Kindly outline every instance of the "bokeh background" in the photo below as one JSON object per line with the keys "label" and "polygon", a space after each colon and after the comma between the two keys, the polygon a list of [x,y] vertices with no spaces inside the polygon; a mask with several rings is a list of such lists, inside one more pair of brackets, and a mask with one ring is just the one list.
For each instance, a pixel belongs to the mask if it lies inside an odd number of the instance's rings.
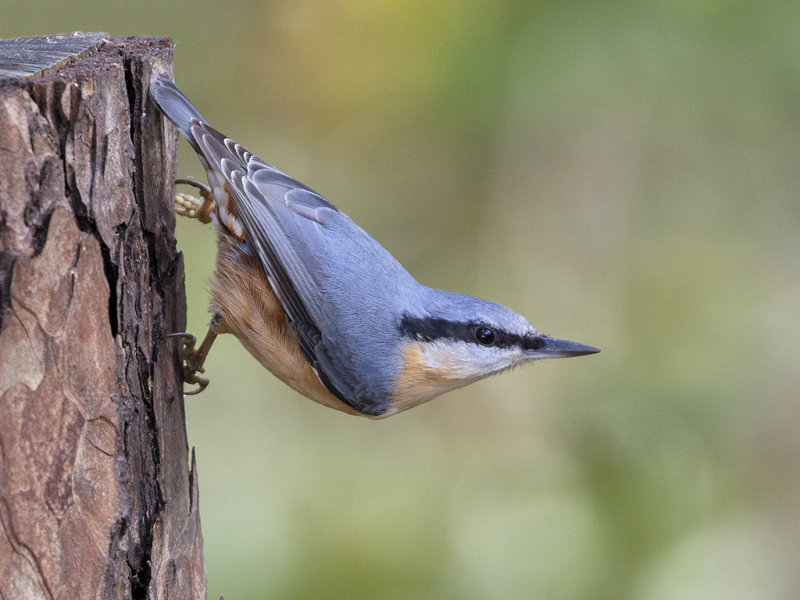
{"label": "bokeh background", "polygon": [[[0,0],[0,37],[75,31],[169,35],[176,41],[176,80],[212,123],[266,159],[326,195],[375,236],[424,283],[490,298],[512,306],[549,334],[603,347],[599,356],[543,363],[484,381],[386,421],[372,422],[323,409],[275,381],[232,339],[219,339],[207,365],[212,384],[204,394],[187,400],[188,437],[197,450],[210,599],[286,599],[795,599],[800,597],[800,239],[800,3],[723,0],[577,1],[334,0],[157,2]],[[214,236],[207,226],[182,221],[176,234],[186,258],[190,331],[205,332],[208,275],[213,266]],[[181,174],[202,175],[186,146],[181,153]]]}

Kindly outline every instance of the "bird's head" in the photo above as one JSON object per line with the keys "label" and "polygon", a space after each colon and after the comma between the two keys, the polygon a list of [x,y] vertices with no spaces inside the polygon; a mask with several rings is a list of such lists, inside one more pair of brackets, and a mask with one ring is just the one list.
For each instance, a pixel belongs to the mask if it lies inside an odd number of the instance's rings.
{"label": "bird's head", "polygon": [[597,348],[574,342],[552,338],[540,333],[524,318],[505,306],[470,296],[431,290],[435,292],[419,314],[404,312],[397,326],[401,343],[402,367],[395,381],[392,406],[399,411],[426,401],[446,392],[533,360],[579,356],[599,352]]}

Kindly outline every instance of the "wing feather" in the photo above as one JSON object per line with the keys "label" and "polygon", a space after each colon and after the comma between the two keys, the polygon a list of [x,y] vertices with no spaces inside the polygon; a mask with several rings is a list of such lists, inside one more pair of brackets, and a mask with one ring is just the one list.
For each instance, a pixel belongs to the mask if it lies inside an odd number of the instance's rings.
{"label": "wing feather", "polygon": [[326,228],[332,220],[344,216],[336,207],[314,191],[273,167],[205,123],[193,121],[191,131],[202,153],[216,175],[221,176],[232,194],[235,205],[227,207],[243,224],[249,242],[256,248],[259,259],[272,287],[282,304],[294,333],[308,361],[325,387],[335,396],[362,413],[380,415],[389,408],[388,397],[379,400],[368,395],[352,372],[352,360],[331,352],[331,344],[326,343],[325,323],[330,322],[332,317],[326,310],[327,304],[321,290],[321,283],[307,267],[315,249],[326,243]]}

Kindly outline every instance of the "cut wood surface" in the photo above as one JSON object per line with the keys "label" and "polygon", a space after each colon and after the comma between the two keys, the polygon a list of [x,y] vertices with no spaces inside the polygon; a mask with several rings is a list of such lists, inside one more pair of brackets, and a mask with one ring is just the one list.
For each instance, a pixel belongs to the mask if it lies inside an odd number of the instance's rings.
{"label": "cut wood surface", "polygon": [[[160,38],[108,38],[103,34],[74,34],[0,43],[0,70],[5,68],[5,82],[0,85],[0,598],[19,599],[53,598],[206,598],[206,587],[194,460],[189,461],[177,344],[160,341],[163,335],[185,329],[184,263],[176,248],[171,197],[176,170],[176,135],[151,104],[146,90],[154,74],[172,72],[172,43]],[[25,53],[25,46],[49,49],[50,53]]]}

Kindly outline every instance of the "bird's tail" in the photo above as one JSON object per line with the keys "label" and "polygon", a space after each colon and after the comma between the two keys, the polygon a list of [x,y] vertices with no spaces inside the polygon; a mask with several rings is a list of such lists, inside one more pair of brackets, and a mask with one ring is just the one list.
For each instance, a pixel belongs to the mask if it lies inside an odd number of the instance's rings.
{"label": "bird's tail", "polygon": [[151,99],[160,111],[177,126],[182,135],[196,148],[197,144],[191,131],[191,124],[192,120],[207,122],[203,117],[171,80],[162,74],[158,74],[150,86],[149,90]]}

